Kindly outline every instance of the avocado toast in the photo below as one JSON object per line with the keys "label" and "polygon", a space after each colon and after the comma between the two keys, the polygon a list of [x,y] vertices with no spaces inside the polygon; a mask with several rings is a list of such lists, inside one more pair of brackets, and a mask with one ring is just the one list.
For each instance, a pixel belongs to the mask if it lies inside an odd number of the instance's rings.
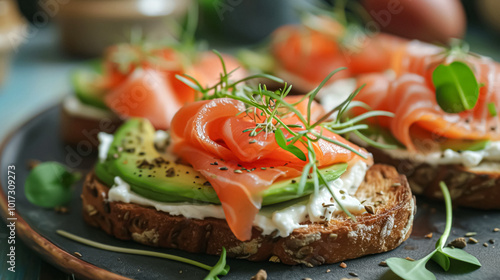
{"label": "avocado toast", "polygon": [[220,254],[222,246],[226,248],[229,256],[258,261],[271,258],[287,264],[304,264],[311,266],[334,262],[393,249],[409,237],[412,226],[415,203],[405,178],[401,176],[391,167],[380,165],[370,167],[373,161],[369,153],[339,136],[336,131],[345,131],[345,125],[334,120],[326,121],[334,111],[343,112],[349,100],[336,110],[327,113],[313,100],[317,91],[304,96],[287,96],[289,90],[287,86],[276,92],[266,90],[264,85],[257,88],[236,87],[237,82],[229,82],[225,73],[210,95],[202,88],[203,99],[184,106],[175,115],[167,137],[164,131],[155,131],[149,122],[142,119],[131,119],[119,129],[114,136],[101,134],[100,160],[95,169],[87,178],[82,195],[85,221],[121,239],[131,239],[148,245],[182,249],[187,251]]}

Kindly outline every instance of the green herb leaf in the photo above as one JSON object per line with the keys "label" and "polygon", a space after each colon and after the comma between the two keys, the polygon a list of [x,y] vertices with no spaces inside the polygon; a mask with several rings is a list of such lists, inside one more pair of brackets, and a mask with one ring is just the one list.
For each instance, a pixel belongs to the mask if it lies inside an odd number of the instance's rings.
{"label": "green herb leaf", "polygon": [[275,138],[278,145],[283,149],[293,154],[298,158],[303,161],[307,161],[307,158],[303,151],[299,149],[299,148],[292,144],[288,145],[286,144],[287,142],[284,134],[282,130],[278,128],[275,132]]}
{"label": "green herb leaf", "polygon": [[316,170],[316,174],[318,178],[322,180],[320,182],[325,186],[332,196],[337,204],[347,216],[351,218],[354,222],[357,222],[357,220],[355,216],[346,208],[344,206],[341,200],[339,200],[335,193],[332,189],[331,186],[330,187],[322,174]]}
{"label": "green herb leaf", "polygon": [[481,267],[481,265],[478,259],[465,251],[461,249],[455,248],[446,247],[442,249],[442,253],[444,254],[450,258],[463,262],[471,264],[476,266]]}
{"label": "green herb leaf", "polygon": [[433,251],[431,254],[424,258],[419,260],[413,261],[408,260],[400,258],[390,258],[386,260],[387,264],[392,271],[399,276],[404,279],[409,280],[420,280],[424,279],[429,280],[437,280],[433,273],[426,269],[425,265],[430,258],[437,251]]}
{"label": "green herb leaf", "polygon": [[81,178],[81,174],[71,172],[62,164],[55,162],[44,162],[32,169],[26,180],[25,187],[25,195],[30,202],[38,206],[49,208],[57,207],[67,204],[71,199],[73,191],[72,185]]}
{"label": "green herb leaf", "polygon": [[448,65],[439,65],[433,72],[432,78],[436,91],[436,99],[438,104],[445,112],[452,113],[457,113],[474,108],[477,102],[479,95],[479,86],[474,74],[467,64],[456,61]]}
{"label": "green herb leaf", "polygon": [[487,106],[488,108],[488,110],[491,116],[494,117],[498,115],[495,104],[494,102],[489,102]]}
{"label": "green herb leaf", "polygon": [[450,266],[450,258],[477,266],[482,266],[475,257],[460,249],[455,249],[444,247],[451,230],[452,224],[452,206],[451,197],[448,189],[444,181],[439,184],[444,196],[446,208],[446,223],[444,232],[436,244],[436,249],[422,259],[415,261],[409,261],[405,259],[397,258],[391,258],[386,261],[390,269],[396,274],[402,278],[407,280],[436,279],[433,273],[426,269],[425,264],[431,259],[437,263],[446,271],[448,271]]}
{"label": "green herb leaf", "polygon": [[436,244],[436,248],[441,249],[446,245],[452,226],[452,205],[451,196],[448,189],[446,185],[442,180],[439,184],[441,191],[442,191],[445,202],[446,214],[446,221],[445,228],[442,235],[438,240]]}
{"label": "green herb leaf", "polygon": [[215,264],[217,265],[213,266],[209,273],[204,279],[205,280],[213,280],[220,279],[216,276],[221,275],[223,276],[228,274],[230,268],[229,265],[226,265],[226,251],[224,247],[222,247],[222,250],[221,255],[219,261]]}
{"label": "green herb leaf", "polygon": [[338,68],[329,74],[312,92],[309,97],[307,111],[307,118],[308,124],[310,124],[311,116],[311,105],[315,98],[318,93],[331,78],[333,75],[340,71],[347,69],[347,67],[342,67]]}
{"label": "green herb leaf", "polygon": [[278,145],[282,148],[286,150],[287,148],[286,139],[283,132],[282,133],[281,129],[277,129],[275,132],[275,138]]}
{"label": "green herb leaf", "polygon": [[450,261],[447,255],[442,252],[440,248],[433,254],[432,259],[432,260],[439,264],[445,271],[448,271],[450,266]]}
{"label": "green herb leaf", "polygon": [[309,163],[305,165],[302,171],[302,174],[299,183],[299,187],[297,192],[300,196],[302,194],[306,183],[311,169],[313,165],[312,163]]}
{"label": "green herb leaf", "polygon": [[[203,89],[200,84],[197,84],[193,82],[189,79],[180,75],[176,74],[175,77],[179,80],[193,89],[197,91],[203,91]],[[191,78],[191,79],[193,78],[187,75],[185,75]]]}

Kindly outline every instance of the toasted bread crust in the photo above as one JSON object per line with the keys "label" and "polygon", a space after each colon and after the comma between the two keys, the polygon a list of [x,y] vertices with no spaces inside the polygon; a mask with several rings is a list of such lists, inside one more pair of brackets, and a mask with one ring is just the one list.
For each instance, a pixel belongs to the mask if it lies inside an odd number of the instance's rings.
{"label": "toasted bread crust", "polygon": [[386,165],[374,165],[367,173],[364,181],[356,194],[359,199],[366,200],[365,204],[374,205],[375,214],[358,215],[356,223],[342,215],[326,224],[310,223],[308,227],[297,229],[286,238],[270,235],[263,236],[260,229],[253,227],[252,239],[244,242],[237,240],[230,230],[225,220],[212,218],[201,220],[169,215],[151,208],[129,203],[107,202],[108,186],[102,185],[93,172],[88,175],[84,184],[82,196],[84,220],[89,224],[102,229],[109,234],[124,240],[133,240],[140,243],[152,246],[181,249],[189,252],[213,254],[220,254],[222,246],[226,248],[230,257],[243,258],[253,261],[278,260],[288,265],[302,264],[313,266],[336,262],[391,250],[395,248],[408,238],[412,230],[413,216],[416,210],[415,202],[405,177],[398,174],[394,168]]}
{"label": "toasted bread crust", "polygon": [[433,199],[443,199],[443,195],[440,189],[439,182],[443,181],[446,183],[455,206],[461,206],[479,209],[500,209],[500,174],[499,170],[484,170],[469,168],[459,165],[442,165],[432,166],[426,163],[416,163],[409,160],[402,160],[393,158],[381,150],[371,147],[366,148],[372,153],[376,162],[391,165],[395,167],[399,173],[406,175],[411,188],[414,194],[420,194]]}

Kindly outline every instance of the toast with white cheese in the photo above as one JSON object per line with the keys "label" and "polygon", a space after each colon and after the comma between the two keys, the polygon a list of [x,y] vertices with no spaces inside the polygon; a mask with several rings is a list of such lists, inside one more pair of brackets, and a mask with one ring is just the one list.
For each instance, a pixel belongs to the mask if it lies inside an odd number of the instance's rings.
{"label": "toast with white cheese", "polygon": [[409,184],[414,194],[419,194],[434,199],[444,199],[439,186],[439,181],[444,181],[448,187],[454,205],[480,209],[500,209],[500,163],[489,161],[483,162],[476,166],[471,167],[467,167],[461,164],[433,164],[407,159],[401,159],[395,158],[383,150],[371,147],[366,147],[374,156],[375,162],[394,166],[398,172],[407,176]]}
{"label": "toast with white cheese", "polygon": [[183,216],[175,216],[147,207],[132,203],[108,202],[109,187],[102,183],[93,172],[88,175],[85,181],[82,194],[84,219],[90,225],[100,228],[110,235],[123,240],[132,240],[150,246],[179,249],[193,253],[220,254],[222,246],[226,248],[230,257],[247,259],[253,261],[277,261],[290,265],[303,264],[311,267],[323,264],[334,263],[367,255],[388,251],[397,247],[411,235],[414,213],[416,212],[415,199],[412,194],[405,176],[398,174],[395,168],[385,165],[376,164],[369,169],[361,185],[355,194],[356,198],[363,202],[368,213],[356,215],[356,223],[343,213],[339,214],[328,221],[320,223],[307,221],[301,224],[305,227],[295,229],[287,237],[282,237],[276,232],[264,236],[261,229],[254,226],[252,230],[252,239],[245,241],[240,241],[234,236],[225,220],[216,218],[190,219]]}

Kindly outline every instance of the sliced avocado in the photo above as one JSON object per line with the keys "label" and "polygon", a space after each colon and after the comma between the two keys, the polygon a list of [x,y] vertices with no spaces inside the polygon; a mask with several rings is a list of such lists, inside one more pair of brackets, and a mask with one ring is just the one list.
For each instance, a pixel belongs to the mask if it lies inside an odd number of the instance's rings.
{"label": "sliced avocado", "polygon": [[114,176],[118,176],[130,184],[132,190],[141,195],[154,200],[168,202],[191,201],[195,200],[215,203],[219,203],[217,196],[205,178],[199,173],[188,166],[175,162],[175,158],[165,158],[156,149],[154,143],[155,130],[147,120],[139,119],[131,119],[123,125],[117,131],[108,153],[107,159],[96,166],[96,175],[107,184],[112,185]]}
{"label": "sliced avocado", "polygon": [[[129,184],[134,192],[153,200],[165,202],[204,202],[220,204],[217,194],[204,177],[190,166],[177,163],[175,158],[159,153],[154,144],[155,131],[149,121],[135,118],[128,121],[120,127],[116,133],[105,161],[98,163],[95,170],[98,178],[108,185],[114,185],[114,176],[119,176]],[[314,190],[314,183],[309,179],[300,195],[297,192],[300,178],[294,178],[277,182],[263,192],[263,205],[273,204],[294,199],[311,194]],[[338,178],[347,169],[348,163],[340,163],[328,167],[321,170],[327,181],[332,181]]]}
{"label": "sliced avocado", "polygon": [[489,140],[474,140],[452,139],[446,139],[446,140],[440,143],[441,150],[452,149],[450,150],[459,151],[477,151],[485,149],[486,147],[490,142]]}
{"label": "sliced avocado", "polygon": [[98,84],[99,79],[102,77],[98,70],[90,69],[80,69],[76,71],[72,74],[72,83],[77,97],[81,102],[85,104],[103,109],[108,109],[105,103],[103,98],[104,94],[104,90]]}
{"label": "sliced avocado", "polygon": [[[308,195],[314,192],[314,184],[312,180],[307,181],[302,194],[298,194],[298,192],[300,177],[298,177],[277,182],[270,186],[269,188],[262,192],[263,201],[263,205],[268,205],[282,202],[302,197],[303,196]],[[345,163],[340,163],[321,169],[320,171],[328,182],[338,179],[346,170],[349,164]]]}

